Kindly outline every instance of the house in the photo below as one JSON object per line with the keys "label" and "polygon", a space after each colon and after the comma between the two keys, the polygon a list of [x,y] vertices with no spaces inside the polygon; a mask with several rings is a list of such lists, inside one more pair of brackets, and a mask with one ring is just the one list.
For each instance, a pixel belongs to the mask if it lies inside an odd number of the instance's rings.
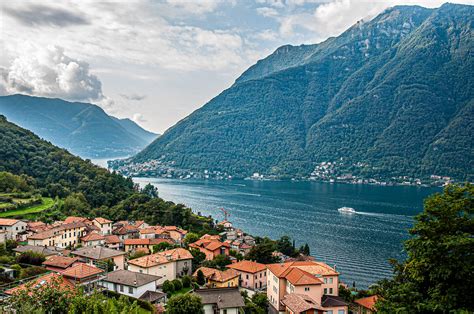
{"label": "house", "polygon": [[97,217],[99,218],[95,218],[92,222],[94,225],[100,229],[100,233],[103,235],[110,235],[112,232],[112,221],[109,220],[101,217]]}
{"label": "house", "polygon": [[77,286],[82,286],[85,292],[90,293],[99,287],[98,284],[104,275],[104,270],[95,266],[83,263],[78,262],[73,265],[62,272],[62,276],[72,282]]}
{"label": "house", "polygon": [[206,286],[210,288],[236,287],[240,286],[239,285],[239,274],[236,270],[232,269],[228,269],[224,271],[221,271],[217,269],[206,267],[200,267],[194,272],[193,277],[197,278],[197,272],[202,271],[206,280]]}
{"label": "house", "polygon": [[105,237],[104,235],[105,241],[105,246],[109,248],[118,250],[122,248],[123,244],[123,241],[116,235],[106,235]]}
{"label": "house", "polygon": [[120,294],[126,295],[138,299],[148,291],[152,292],[156,292],[157,281],[162,277],[152,275],[134,272],[127,270],[117,270],[112,272],[108,273],[104,279],[102,279],[101,285],[105,288],[110,291],[114,291]]}
{"label": "house", "polygon": [[227,220],[222,220],[224,221],[219,222],[217,225],[222,227],[227,230],[232,230],[233,228],[233,226],[231,222]]}
{"label": "house", "polygon": [[194,293],[200,297],[201,297],[204,308],[204,314],[213,314],[217,313],[224,314],[236,314],[240,313],[245,305],[243,298],[238,288],[215,288],[213,289],[204,289],[196,290]]}
{"label": "house", "polygon": [[0,243],[5,243],[7,239],[7,232],[4,230],[0,230]]}
{"label": "house", "polygon": [[48,259],[53,256],[58,255],[64,255],[64,249],[59,248],[50,246],[40,246],[28,245],[24,245],[22,246],[18,246],[12,250],[18,255],[25,252],[30,251],[44,255],[46,259]]}
{"label": "house", "polygon": [[140,221],[134,221],[136,222],[132,225],[139,229],[144,229],[149,227],[151,226],[142,220],[138,220]]}
{"label": "house", "polygon": [[292,293],[287,295],[282,299],[282,303],[285,307],[285,313],[298,314],[321,314],[325,313],[324,308],[316,301],[307,295],[301,294]]}
{"label": "house", "polygon": [[353,309],[354,314],[370,314],[375,313],[377,312],[375,306],[376,303],[379,297],[376,295],[372,296],[358,299],[354,300],[355,306]]}
{"label": "house", "polygon": [[221,240],[221,236],[219,235],[214,235],[204,234],[204,235],[200,237],[200,239],[205,240],[212,240],[219,241]]}
{"label": "house", "polygon": [[162,307],[157,305],[162,305],[166,303],[167,295],[166,293],[159,291],[152,291],[148,290],[142,295],[138,298],[141,300],[155,304],[155,309],[156,307],[157,311],[156,313],[164,313],[164,307],[162,312],[157,309]]}
{"label": "house", "polygon": [[0,230],[6,231],[5,232],[5,238],[7,239],[11,239],[16,240],[18,237],[20,233],[26,232],[27,224],[26,222],[20,220],[14,219],[0,218]]}
{"label": "house", "polygon": [[145,239],[126,239],[123,241],[125,249],[125,252],[128,252],[136,250],[138,248],[147,248],[151,253],[153,250],[153,246],[157,245],[161,243],[165,243],[174,244],[173,240],[168,239],[158,238],[147,238]]}
{"label": "house", "polygon": [[126,225],[120,226],[120,225],[112,231],[112,234],[116,235],[122,240],[134,238],[139,238],[139,229],[134,226],[130,225]]}
{"label": "house", "polygon": [[164,229],[164,231],[168,232],[171,239],[172,239],[177,243],[181,244],[185,237],[187,233],[187,231],[178,227],[174,226],[166,226],[162,229]]}
{"label": "house", "polygon": [[79,222],[65,223],[40,232],[34,234],[28,237],[28,245],[47,246],[54,246],[64,248],[69,247],[73,247],[80,243],[80,238],[86,235],[86,224],[80,220]]}
{"label": "house", "polygon": [[166,280],[172,280],[182,276],[191,274],[192,262],[193,256],[188,250],[181,248],[177,248],[134,259],[128,261],[128,269],[131,271],[158,276],[160,277],[157,284],[161,284]]}
{"label": "house", "polygon": [[85,224],[91,224],[91,221],[89,219],[82,217],[73,216],[69,216],[62,222],[65,224],[69,224],[74,223],[81,222]]}
{"label": "house", "polygon": [[170,233],[163,228],[164,227],[156,226],[149,226],[151,227],[139,229],[139,238],[143,239],[146,238],[170,238]]}
{"label": "house", "polygon": [[252,290],[261,290],[266,288],[267,284],[267,269],[265,265],[253,261],[243,260],[233,264],[228,265],[227,268],[233,269],[237,271],[240,276],[239,285],[240,287]]}
{"label": "house", "polygon": [[73,293],[75,286],[72,282],[63,277],[61,274],[55,273],[49,273],[38,277],[30,281],[7,290],[3,292],[8,295],[13,295],[23,290],[32,291],[28,294],[33,294],[37,290],[57,282],[57,289],[67,292]]}
{"label": "house", "polygon": [[286,308],[282,301],[286,295],[293,294],[306,295],[324,308],[325,312],[330,313],[347,314],[348,306],[338,295],[339,273],[325,263],[313,261],[295,261],[293,262],[271,264],[267,265],[267,295],[270,305],[274,311],[285,312]]}
{"label": "house", "polygon": [[199,240],[193,243],[189,244],[189,247],[198,249],[206,255],[206,260],[212,260],[218,255],[224,255],[228,256],[229,254],[230,249],[230,245],[227,243],[216,240],[199,239]]}
{"label": "house", "polygon": [[100,246],[105,244],[105,238],[103,235],[96,232],[90,232],[90,233],[80,239],[83,246]]}
{"label": "house", "polygon": [[61,273],[78,261],[78,258],[67,257],[63,256],[54,255],[44,261],[42,264],[45,268],[51,271],[59,272]]}
{"label": "house", "polygon": [[115,269],[124,269],[125,259],[125,252],[103,247],[85,247],[72,252],[71,254],[80,258],[80,260],[91,265],[101,265],[109,260],[113,261],[115,265]]}

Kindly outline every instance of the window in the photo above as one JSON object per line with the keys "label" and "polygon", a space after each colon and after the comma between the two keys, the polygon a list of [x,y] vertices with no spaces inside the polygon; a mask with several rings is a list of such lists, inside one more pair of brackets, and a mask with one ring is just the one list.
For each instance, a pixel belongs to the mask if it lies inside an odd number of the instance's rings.
{"label": "window", "polygon": [[124,286],[122,285],[120,285],[120,292],[123,292],[124,290]]}
{"label": "window", "polygon": [[143,273],[143,270],[141,269],[138,271],[141,273]]}
{"label": "window", "polygon": [[249,279],[249,275],[247,273],[246,278],[247,279]]}
{"label": "window", "polygon": [[306,291],[310,291],[310,287],[305,287],[304,291],[305,290]]}
{"label": "window", "polygon": [[332,284],[333,282],[333,278],[331,278],[333,277],[329,278],[329,283]]}
{"label": "window", "polygon": [[339,311],[338,309],[338,314],[345,314],[345,310],[344,309],[340,309]]}
{"label": "window", "polygon": [[324,278],[324,283],[327,284],[327,278]]}
{"label": "window", "polygon": [[325,313],[329,314],[333,314],[333,310],[329,310]]}
{"label": "window", "polygon": [[223,314],[227,314],[227,309],[223,309]]}
{"label": "window", "polygon": [[327,288],[324,288],[324,293],[326,296],[327,292]]}
{"label": "window", "polygon": [[329,288],[329,294],[333,294],[333,288]]}
{"label": "window", "polygon": [[133,294],[134,291],[132,290],[134,290],[133,287],[128,287],[128,292],[129,294]]}

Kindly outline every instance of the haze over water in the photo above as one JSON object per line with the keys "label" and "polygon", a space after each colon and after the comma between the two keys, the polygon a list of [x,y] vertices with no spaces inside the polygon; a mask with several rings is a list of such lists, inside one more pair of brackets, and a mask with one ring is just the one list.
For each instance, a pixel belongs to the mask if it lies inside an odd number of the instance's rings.
{"label": "haze over water", "polygon": [[[219,209],[224,206],[231,214],[230,221],[237,227],[252,235],[265,236],[276,239],[286,234],[295,239],[297,248],[306,242],[310,245],[312,255],[332,266],[336,265],[343,281],[351,286],[354,280],[358,287],[364,288],[380,279],[392,275],[388,258],[403,258],[402,241],[408,237],[408,230],[413,224],[413,216],[422,211],[424,198],[441,189],[404,186],[385,186],[334,184],[314,182],[236,181],[192,181],[145,178],[133,178],[140,186],[149,182],[158,187],[160,198],[185,204],[195,211],[222,220],[223,216]],[[344,206],[353,207],[358,214],[340,214],[337,209]]]}

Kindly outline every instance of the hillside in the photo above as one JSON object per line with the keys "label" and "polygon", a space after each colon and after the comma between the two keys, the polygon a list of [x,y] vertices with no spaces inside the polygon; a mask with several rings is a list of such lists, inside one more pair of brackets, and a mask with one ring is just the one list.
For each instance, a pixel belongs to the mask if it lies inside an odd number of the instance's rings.
{"label": "hillside", "polygon": [[474,175],[473,58],[474,45],[472,23],[474,6],[446,4],[437,9],[428,9],[416,6],[398,6],[385,11],[370,21],[358,23],[339,36],[319,44],[296,47],[286,46],[277,49],[275,53],[251,67],[229,88],[171,128],[140,153],[128,161],[116,164],[117,169],[129,174],[148,174],[153,163],[152,174],[211,170],[243,178],[256,172],[270,176],[285,177],[323,177],[325,171],[313,171],[324,162],[331,162],[331,174],[383,179],[401,176],[428,178],[432,175],[450,176],[460,180],[474,180]]}
{"label": "hillside", "polygon": [[33,132],[43,138],[82,157],[93,158],[120,157],[134,154],[156,139],[157,135],[145,130],[129,119],[119,119],[108,115],[98,106],[85,103],[69,102],[59,99],[54,99],[21,95],[0,96],[0,114],[4,115],[11,121]]}
{"label": "hillside", "polygon": [[113,206],[133,193],[133,182],[117,174],[111,173],[107,170],[94,165],[90,161],[85,161],[41,139],[33,133],[7,121],[4,116],[0,116],[0,163],[0,171],[6,171],[18,175],[26,175],[34,179],[35,186],[45,195],[63,198],[72,193],[78,192],[83,194],[91,206],[98,207],[103,205],[108,206]]}

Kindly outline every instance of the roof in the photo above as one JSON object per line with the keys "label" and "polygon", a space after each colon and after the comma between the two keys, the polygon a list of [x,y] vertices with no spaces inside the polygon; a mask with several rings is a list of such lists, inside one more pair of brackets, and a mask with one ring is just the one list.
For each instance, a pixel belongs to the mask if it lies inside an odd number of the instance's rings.
{"label": "roof", "polygon": [[74,258],[62,256],[53,256],[45,260],[42,264],[43,266],[47,266],[61,268],[66,269],[66,268],[71,266],[73,263],[77,261],[77,258]]}
{"label": "roof", "polygon": [[103,247],[97,246],[99,247],[85,247],[72,252],[70,253],[77,256],[85,257],[96,260],[101,260],[118,256],[126,254],[125,252]]}
{"label": "roof", "polygon": [[107,235],[105,236],[104,236],[106,243],[111,244],[121,243],[123,241],[116,235]]}
{"label": "roof", "polygon": [[105,240],[105,237],[102,235],[95,232],[91,232],[85,236],[81,238],[81,241],[85,242],[92,241],[96,241]]}
{"label": "roof", "polygon": [[248,273],[255,273],[259,272],[264,271],[266,270],[266,266],[264,264],[258,263],[254,261],[244,260],[241,261],[227,266],[227,268],[231,268],[240,271]]}
{"label": "roof", "polygon": [[375,304],[377,301],[379,297],[376,295],[358,299],[354,301],[356,303],[367,309],[371,310],[372,312],[375,308]]}
{"label": "roof", "polygon": [[169,231],[174,231],[178,232],[183,235],[187,234],[188,232],[189,231],[180,228],[176,226],[164,226],[164,230]]}
{"label": "roof", "polygon": [[212,304],[216,305],[218,309],[233,308],[246,306],[238,288],[211,288],[209,289],[204,289],[196,290],[195,293],[200,296],[204,305],[208,304]]}
{"label": "roof", "polygon": [[18,253],[21,253],[29,251],[42,254],[46,256],[57,255],[63,253],[63,250],[56,247],[51,246],[47,247],[41,246],[27,245],[23,245],[25,246],[18,246],[12,250]]}
{"label": "roof", "polygon": [[173,261],[189,259],[193,258],[192,254],[188,250],[181,248],[173,249],[149,255],[134,259],[128,261],[128,264],[134,265],[136,266],[145,268],[152,267],[162,264],[168,263]]}
{"label": "roof", "polygon": [[205,267],[200,267],[194,272],[193,276],[197,276],[197,271],[201,270],[206,278],[208,278],[213,281],[221,282],[225,282],[237,277],[239,277],[239,273],[236,270],[232,269],[228,269],[224,271],[219,271],[221,270]]}
{"label": "roof", "polygon": [[324,307],[329,307],[346,306],[347,304],[341,297],[337,296],[327,295],[323,295],[321,302],[321,305]]}
{"label": "roof", "polygon": [[123,225],[113,230],[112,233],[115,234],[124,235],[130,233],[138,233],[139,231],[137,227],[129,225]]}
{"label": "roof", "polygon": [[11,226],[21,221],[16,219],[0,218],[0,225],[5,226]]}
{"label": "roof", "polygon": [[67,277],[71,277],[77,279],[81,279],[86,278],[100,274],[104,272],[103,270],[97,267],[83,263],[78,263],[73,266],[68,268],[63,272],[62,271],[63,276]]}
{"label": "roof", "polygon": [[320,280],[321,279],[315,277],[311,274],[298,268],[291,268],[286,272],[285,277],[290,283],[296,286],[297,285],[315,285],[324,283]]}
{"label": "roof", "polygon": [[292,293],[287,295],[282,299],[282,303],[287,307],[294,313],[299,313],[313,309],[314,310],[325,310],[319,303],[309,296],[304,294],[298,294]]}
{"label": "roof", "polygon": [[89,222],[88,219],[83,217],[69,216],[64,220],[64,224],[67,224],[79,222]]}
{"label": "roof", "polygon": [[202,239],[200,239],[195,242],[190,244],[189,246],[192,247],[198,248],[200,247],[210,251],[214,251],[220,248],[221,247],[229,247],[231,246],[227,243],[218,241],[219,240]]}
{"label": "roof", "polygon": [[280,263],[272,264],[268,264],[267,267],[275,276],[282,278],[286,276],[290,268],[297,268],[306,272],[313,276],[335,276],[340,274],[325,263],[313,261],[293,261],[291,262]]}
{"label": "roof", "polygon": [[153,303],[165,297],[166,295],[166,293],[155,291],[151,291],[147,290],[143,295],[139,297],[139,299],[147,301]]}
{"label": "roof", "polygon": [[74,284],[69,281],[59,274],[55,273],[50,273],[45,275],[44,275],[26,283],[5,291],[5,293],[11,295],[23,290],[27,290],[32,291],[29,293],[33,293],[33,291],[41,288],[47,285],[51,285],[53,281],[58,280],[58,288],[61,290],[74,290]]}
{"label": "roof", "polygon": [[160,243],[166,242],[171,244],[175,243],[173,241],[169,239],[157,238],[153,238],[149,239],[125,239],[124,241],[124,245],[156,245]]}
{"label": "roof", "polygon": [[83,222],[74,222],[70,223],[66,223],[56,226],[55,227],[32,235],[28,237],[28,239],[39,240],[47,239],[56,236],[56,232],[65,230],[69,229],[73,229],[77,228],[86,227],[86,224]]}
{"label": "roof", "polygon": [[100,217],[98,217],[93,220],[95,221],[102,225],[103,224],[113,223],[111,222],[113,221]]}
{"label": "roof", "polygon": [[142,286],[151,282],[154,282],[163,277],[134,272],[127,270],[117,270],[112,272],[108,273],[104,281],[121,284],[129,286],[138,287]]}

